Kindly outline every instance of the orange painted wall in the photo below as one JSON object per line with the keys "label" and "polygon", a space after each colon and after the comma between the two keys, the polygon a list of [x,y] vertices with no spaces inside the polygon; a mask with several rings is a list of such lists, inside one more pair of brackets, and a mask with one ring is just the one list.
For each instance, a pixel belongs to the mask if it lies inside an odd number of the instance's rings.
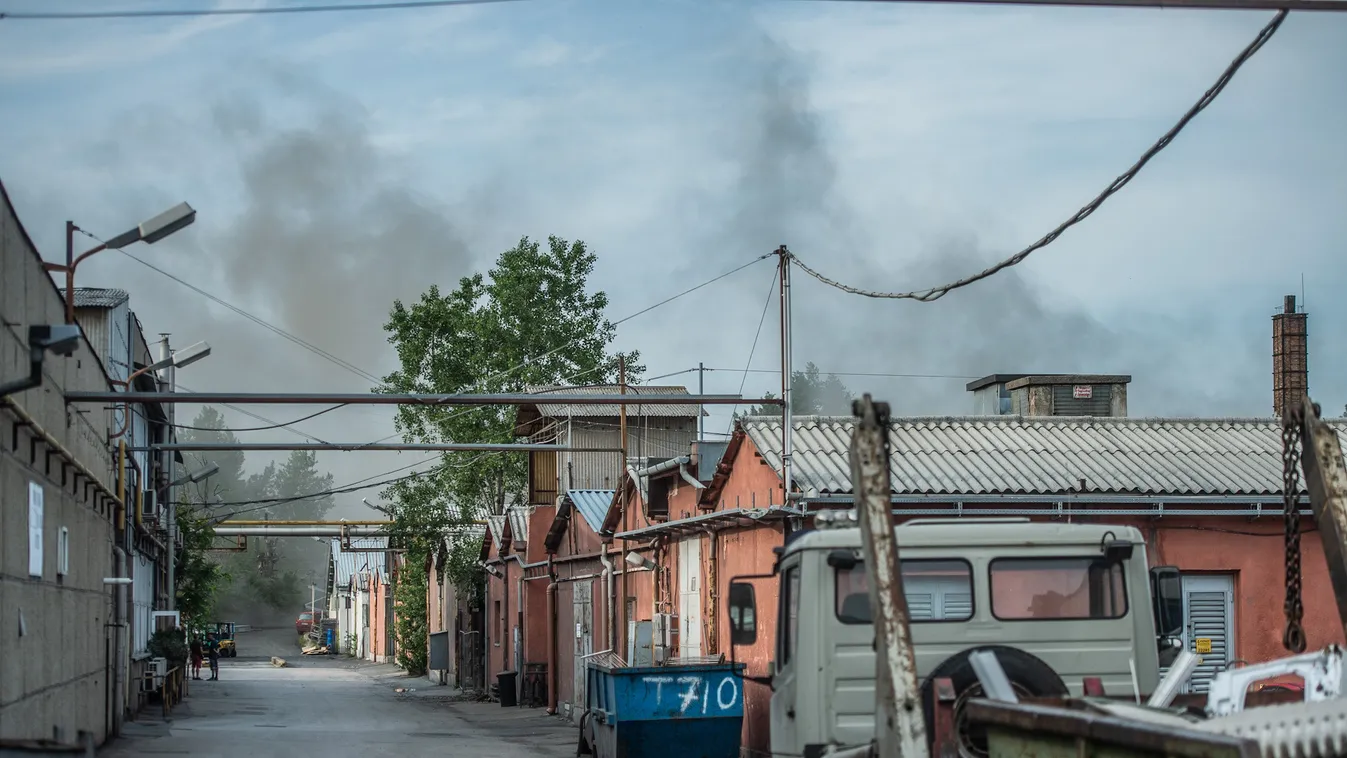
{"label": "orange painted wall", "polygon": [[[766,523],[761,527],[721,531],[717,537],[714,596],[712,600],[707,582],[712,556],[708,540],[701,541],[703,615],[708,624],[715,624],[714,639],[703,630],[704,649],[708,654],[723,653],[730,659],[728,618],[724,606],[730,580],[735,576],[769,573],[776,557],[772,550],[784,543],[784,526],[780,521]],[[784,500],[780,477],[757,455],[752,443],[746,440],[740,450],[729,478],[714,506],[716,511],[781,505]],[[746,674],[765,675],[774,654],[777,579],[753,580],[758,611],[758,640],[753,646],[734,648],[734,659],[747,665]],[[744,701],[745,709],[742,745],[750,750],[769,751],[769,725],[770,689],[745,681]],[[670,586],[676,604],[677,574],[675,570]],[[669,550],[676,555],[678,546],[674,543]],[[714,650],[707,644],[711,640],[717,644]]]}

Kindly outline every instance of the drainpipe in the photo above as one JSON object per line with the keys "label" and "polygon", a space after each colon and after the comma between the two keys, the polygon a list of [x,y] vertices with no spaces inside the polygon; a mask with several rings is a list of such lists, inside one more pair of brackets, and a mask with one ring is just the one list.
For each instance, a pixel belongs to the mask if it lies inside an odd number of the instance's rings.
{"label": "drainpipe", "polygon": [[600,556],[600,561],[604,568],[602,573],[604,581],[607,607],[607,617],[609,650],[621,653],[617,650],[616,621],[614,617],[614,598],[615,584],[613,580],[613,565],[608,553],[608,544],[604,543]]}
{"label": "drainpipe", "polygon": [[548,634],[547,639],[547,682],[548,686],[547,695],[547,713],[551,715],[556,713],[558,700],[557,685],[557,665],[558,623],[556,598],[558,585],[556,573],[549,556],[548,567],[548,572],[550,580],[546,590]]}
{"label": "drainpipe", "polygon": [[[114,647],[116,658],[114,669],[114,697],[113,736],[120,736],[126,711],[127,663],[126,641],[127,633],[125,599],[126,585],[118,583],[115,588],[114,597],[114,624],[116,640]],[[129,577],[126,552],[122,547],[114,545],[113,550],[117,560],[117,575],[120,579]]]}

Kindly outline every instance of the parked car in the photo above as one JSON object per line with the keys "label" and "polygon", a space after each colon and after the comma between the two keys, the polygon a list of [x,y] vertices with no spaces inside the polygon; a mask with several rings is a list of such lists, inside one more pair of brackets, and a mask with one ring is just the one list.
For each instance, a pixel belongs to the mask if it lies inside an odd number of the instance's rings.
{"label": "parked car", "polygon": [[306,611],[301,613],[295,623],[295,626],[297,634],[306,634],[312,629],[314,622],[314,614],[310,611]]}

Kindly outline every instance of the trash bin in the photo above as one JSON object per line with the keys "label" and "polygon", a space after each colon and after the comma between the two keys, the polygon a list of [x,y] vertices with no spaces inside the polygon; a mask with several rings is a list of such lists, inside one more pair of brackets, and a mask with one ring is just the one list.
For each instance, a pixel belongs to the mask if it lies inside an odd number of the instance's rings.
{"label": "trash bin", "polygon": [[502,707],[513,707],[517,706],[517,693],[516,682],[518,671],[502,671],[497,674],[499,699]]}
{"label": "trash bin", "polygon": [[587,669],[586,709],[581,732],[598,758],[664,758],[668,756],[696,756],[700,758],[735,758],[739,757],[743,716],[743,664],[719,663],[620,668],[590,664]]}

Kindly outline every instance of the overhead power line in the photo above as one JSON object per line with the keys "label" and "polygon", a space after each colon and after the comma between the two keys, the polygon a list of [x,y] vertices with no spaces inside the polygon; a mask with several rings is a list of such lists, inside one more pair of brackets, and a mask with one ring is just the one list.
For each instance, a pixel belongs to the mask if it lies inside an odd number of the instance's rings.
{"label": "overhead power line", "polygon": [[0,12],[0,20],[80,20],[103,19],[226,16],[242,16],[349,11],[376,11],[494,4],[523,1],[519,0],[400,0],[395,2],[280,6],[247,8],[218,8],[138,10],[76,11]]}
{"label": "overhead power line", "polygon": [[[277,429],[287,429],[292,425],[306,421],[346,406],[343,404],[339,404],[302,417],[286,423],[274,422],[267,426],[244,428],[227,427],[220,429],[209,427],[203,427],[181,424],[173,424],[173,428],[196,431],[215,431],[248,432],[265,431]],[[234,406],[225,406],[237,410]]]}
{"label": "overhead power line", "polygon": [[[316,436],[295,428],[291,425],[298,422],[281,423],[239,406],[227,403],[217,403],[221,406],[270,425],[274,428],[283,429],[303,438],[323,442],[327,441]],[[187,393],[198,393],[194,389],[178,383],[175,389]],[[323,413],[342,406],[335,406],[319,413]],[[235,430],[231,428],[230,431],[246,431],[244,430]]]}
{"label": "overhead power line", "polygon": [[1129,183],[1151,159],[1171,144],[1177,136],[1195,117],[1209,106],[1224,89],[1243,65],[1274,35],[1287,16],[1287,10],[1281,10],[1275,16],[1228,66],[1217,80],[1190,109],[1125,172],[1070,218],[1043,237],[1017,253],[978,273],[950,283],[928,289],[905,292],[879,292],[848,285],[828,277],[811,268],[792,253],[791,258],[803,271],[821,282],[850,294],[883,299],[904,299],[926,302],[934,301],[953,291],[990,277],[1025,260],[1028,256],[1058,239],[1066,230],[1087,218],[1109,198]]}
{"label": "overhead power line", "polygon": [[[380,378],[273,324],[177,276],[119,248],[118,251],[130,259],[170,279],[200,295],[288,340],[353,373],[360,377],[376,384],[380,382]],[[98,242],[106,244],[105,240],[83,229],[76,228],[79,232]]]}
{"label": "overhead power line", "polygon": [[[771,301],[773,292],[775,291],[778,277],[781,272],[777,268],[772,277],[764,306],[743,371],[738,394],[742,396],[743,391],[751,365]],[[730,414],[732,419],[738,406],[737,402],[731,408]]]}

